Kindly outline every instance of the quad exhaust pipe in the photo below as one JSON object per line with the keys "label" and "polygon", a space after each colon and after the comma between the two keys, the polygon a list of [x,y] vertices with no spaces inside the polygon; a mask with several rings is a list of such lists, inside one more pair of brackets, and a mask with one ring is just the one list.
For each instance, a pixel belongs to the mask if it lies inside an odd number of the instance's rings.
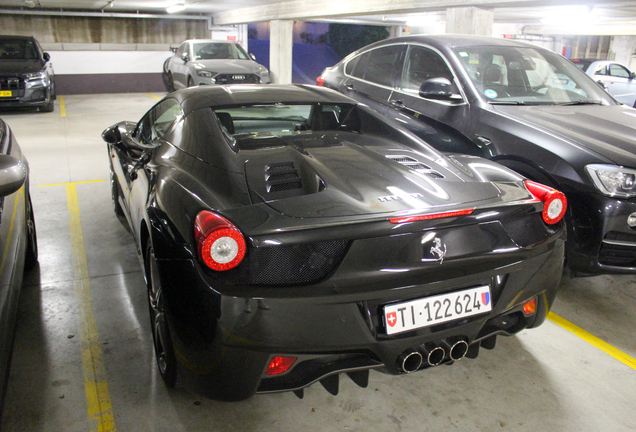
{"label": "quad exhaust pipe", "polygon": [[424,344],[415,349],[410,349],[403,352],[397,359],[397,363],[401,370],[406,373],[412,373],[418,370],[424,362],[430,366],[436,366],[440,364],[447,358],[447,353],[449,361],[457,361],[462,359],[467,354],[469,346],[465,340],[461,339],[449,339],[441,341],[439,344],[430,343]]}

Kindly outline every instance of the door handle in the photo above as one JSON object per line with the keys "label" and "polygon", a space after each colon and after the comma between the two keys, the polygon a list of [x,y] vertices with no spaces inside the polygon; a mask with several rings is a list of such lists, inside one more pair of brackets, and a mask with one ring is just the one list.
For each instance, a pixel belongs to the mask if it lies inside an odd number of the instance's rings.
{"label": "door handle", "polygon": [[404,108],[404,103],[400,100],[390,100],[390,104],[395,107],[398,108]]}

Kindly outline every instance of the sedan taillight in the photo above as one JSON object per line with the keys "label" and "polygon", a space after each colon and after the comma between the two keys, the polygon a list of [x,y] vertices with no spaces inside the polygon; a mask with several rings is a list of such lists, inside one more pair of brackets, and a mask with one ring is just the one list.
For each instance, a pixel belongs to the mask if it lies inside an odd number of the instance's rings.
{"label": "sedan taillight", "polygon": [[323,86],[324,84],[324,78],[322,76],[318,76],[320,77],[317,77],[316,81],[316,85],[319,86]]}
{"label": "sedan taillight", "polygon": [[542,184],[530,181],[525,181],[525,185],[529,192],[536,198],[543,202],[544,206],[542,216],[545,223],[550,224],[556,224],[562,219],[565,214],[567,206],[567,201],[565,195],[561,192]]}
{"label": "sedan taillight", "polygon": [[244,238],[239,229],[226,219],[210,211],[202,211],[196,216],[194,227],[194,235],[198,250],[199,256],[208,267],[217,271],[224,271],[229,270],[237,266],[242,260],[246,251],[246,246]]}

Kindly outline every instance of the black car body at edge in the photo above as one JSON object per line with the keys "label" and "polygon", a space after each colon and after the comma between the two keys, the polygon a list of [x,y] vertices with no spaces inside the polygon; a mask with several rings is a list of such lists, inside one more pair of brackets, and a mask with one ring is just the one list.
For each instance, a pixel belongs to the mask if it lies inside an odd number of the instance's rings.
{"label": "black car body at edge", "polygon": [[[549,225],[542,219],[543,204],[526,186],[520,175],[487,160],[463,155],[442,155],[405,129],[337,92],[312,86],[245,86],[198,87],[171,93],[151,109],[139,123],[122,122],[105,130],[102,136],[108,145],[115,210],[129,222],[146,276],[155,349],[159,369],[168,387],[179,383],[212,398],[240,401],[255,394],[294,390],[302,398],[302,388],[317,382],[336,395],[340,373],[346,373],[358,384],[366,388],[370,368],[397,375],[476,355],[481,347],[493,349],[497,337],[542,324],[555,298],[563,267],[565,226],[562,221]],[[244,257],[238,266],[223,272],[206,267],[205,254],[199,251],[199,216],[212,213],[225,220],[228,231],[239,232],[245,243]],[[474,314],[443,322],[431,317],[436,324],[390,334],[385,317],[403,330],[410,324],[398,307],[404,302],[436,298],[446,306],[445,294],[455,296],[445,314]],[[251,109],[271,114],[250,119],[238,115]],[[403,218],[424,214],[439,218],[409,222]],[[295,359],[289,369],[275,369],[285,359]],[[470,289],[486,289],[480,300]],[[297,113],[310,108],[304,119]]]}
{"label": "black car body at edge", "polygon": [[[358,50],[333,67],[325,69],[317,83],[341,92],[404,124],[416,134],[426,139],[427,123],[434,122],[456,129],[470,140],[465,148],[453,151],[486,157],[517,171],[526,177],[563,191],[569,200],[566,221],[568,226],[567,263],[573,275],[608,273],[636,273],[636,110],[619,103],[564,57],[530,43],[516,40],[464,35],[430,35],[388,39]],[[610,185],[613,175],[621,175],[620,187]]]}
{"label": "black car body at edge", "polygon": [[0,249],[3,255],[0,264],[0,414],[4,400],[4,395],[8,379],[15,325],[24,269],[33,267],[37,261],[37,240],[33,213],[29,191],[29,169],[28,164],[12,132],[6,123],[0,119]]}

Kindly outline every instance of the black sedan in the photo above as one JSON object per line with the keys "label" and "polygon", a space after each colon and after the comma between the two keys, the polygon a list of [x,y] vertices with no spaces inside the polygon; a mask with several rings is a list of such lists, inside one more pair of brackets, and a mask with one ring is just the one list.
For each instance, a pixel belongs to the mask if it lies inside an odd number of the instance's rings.
{"label": "black sedan", "polygon": [[2,408],[9,370],[16,317],[22,282],[24,269],[33,267],[37,262],[37,241],[33,211],[30,198],[28,177],[29,173],[28,164],[12,132],[6,123],[0,119],[0,248],[2,252],[0,265],[0,413]]}
{"label": "black sedan", "polygon": [[[330,393],[338,393],[339,373],[347,373],[355,383],[366,387],[370,368],[393,374],[404,374],[478,355],[480,347],[493,348],[497,335],[508,335],[542,324],[554,300],[563,265],[566,202],[563,193],[528,180],[486,159],[438,152],[404,128],[335,91],[309,86],[235,86],[196,87],[171,93],[151,109],[138,123],[121,122],[103,131],[108,146],[115,211],[125,216],[133,234],[146,278],[155,352],[161,375],[169,387],[179,383],[212,398],[240,401],[256,393],[294,391],[302,398],[302,389],[319,380]],[[441,138],[431,125],[431,137]],[[459,137],[442,135],[442,139],[453,140]]]}
{"label": "black sedan", "polygon": [[[436,35],[393,38],[370,45],[351,54],[340,63],[324,71],[317,83],[337,90],[406,125],[412,131],[426,140],[428,126],[432,121],[453,128],[468,137],[465,148],[454,150],[495,160],[531,179],[563,191],[568,198],[569,208],[566,218],[568,227],[567,262],[573,274],[636,273],[636,111],[619,103],[566,58],[527,42],[466,35]],[[440,142],[437,149],[446,150],[444,143]]]}

